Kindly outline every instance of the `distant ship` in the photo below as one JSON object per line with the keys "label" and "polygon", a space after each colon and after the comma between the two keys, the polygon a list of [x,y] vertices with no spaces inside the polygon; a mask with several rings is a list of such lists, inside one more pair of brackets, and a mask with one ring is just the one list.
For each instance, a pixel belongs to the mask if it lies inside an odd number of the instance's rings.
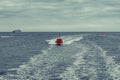
{"label": "distant ship", "polygon": [[23,31],[20,30],[15,30],[11,32],[15,33],[19,33]]}
{"label": "distant ship", "polygon": [[61,45],[63,42],[61,37],[60,39],[60,33],[59,36],[56,40],[56,42],[55,40],[56,45]]}

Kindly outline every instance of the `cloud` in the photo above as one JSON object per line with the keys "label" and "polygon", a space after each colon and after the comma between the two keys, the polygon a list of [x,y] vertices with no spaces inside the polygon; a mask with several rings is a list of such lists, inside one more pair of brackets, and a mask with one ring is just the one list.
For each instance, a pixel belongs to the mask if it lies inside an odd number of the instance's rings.
{"label": "cloud", "polygon": [[0,17],[3,18],[7,18],[13,16],[11,17],[19,15],[21,12],[25,11],[28,7],[26,3],[20,1],[10,0],[1,0],[0,5]]}
{"label": "cloud", "polygon": [[[93,16],[91,17],[96,16],[94,17],[101,15],[101,14],[105,15],[103,14],[107,14],[109,15],[111,11],[112,14],[112,10],[115,13],[119,13],[119,11],[117,11],[117,9],[119,10],[119,8],[120,6],[116,6],[115,5],[116,2],[118,5],[118,1],[116,0],[115,1],[109,0],[110,1],[104,0],[100,0],[102,1],[96,0],[29,0],[31,1],[27,0],[16,0],[18,1],[12,0],[2,0],[0,4],[0,12],[3,12],[0,15],[8,16],[9,12],[12,15],[13,12],[13,15],[21,15],[18,13],[22,12],[25,14],[23,15],[34,16],[45,16],[45,17],[53,15],[54,17],[59,19],[59,18],[63,19],[62,18],[70,19],[74,17],[75,18],[88,17]],[[5,13],[6,12],[8,13]]]}
{"label": "cloud", "polygon": [[[19,25],[28,26],[33,25],[31,26],[46,25],[83,25],[87,26],[91,25],[91,29],[93,25],[96,26],[98,25],[102,26],[107,26],[107,24],[115,25],[118,25],[119,22],[116,22],[116,20],[120,21],[120,8],[119,10],[120,5],[120,1],[116,0],[112,1],[114,0],[1,0],[0,5],[0,20],[1,18],[0,22],[3,25],[7,25],[1,22],[8,22],[6,23],[12,24]],[[88,25],[86,25],[87,23]],[[112,24],[111,23],[112,21]]]}

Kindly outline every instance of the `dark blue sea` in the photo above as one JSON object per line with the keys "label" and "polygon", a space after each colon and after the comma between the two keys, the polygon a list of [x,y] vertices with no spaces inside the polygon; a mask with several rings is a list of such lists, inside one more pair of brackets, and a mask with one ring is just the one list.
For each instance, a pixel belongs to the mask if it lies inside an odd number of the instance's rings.
{"label": "dark blue sea", "polygon": [[61,38],[63,39],[63,43],[60,47],[55,45],[55,41],[58,36],[59,33],[55,32],[22,32],[18,33],[6,32],[1,32],[0,35],[0,80],[120,80],[120,33],[118,32],[60,32]]}

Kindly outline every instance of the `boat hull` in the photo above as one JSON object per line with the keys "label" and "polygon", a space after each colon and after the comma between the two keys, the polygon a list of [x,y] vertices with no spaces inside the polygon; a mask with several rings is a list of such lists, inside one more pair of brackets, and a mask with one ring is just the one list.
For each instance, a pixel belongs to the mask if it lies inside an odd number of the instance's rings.
{"label": "boat hull", "polygon": [[55,41],[56,45],[61,45],[63,42],[61,38],[60,38]]}

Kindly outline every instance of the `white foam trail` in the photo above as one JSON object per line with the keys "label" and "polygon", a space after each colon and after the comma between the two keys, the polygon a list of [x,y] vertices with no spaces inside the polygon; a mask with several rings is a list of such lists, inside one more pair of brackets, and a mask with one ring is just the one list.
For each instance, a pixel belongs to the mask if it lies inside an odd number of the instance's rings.
{"label": "white foam trail", "polygon": [[[63,71],[65,72],[61,74],[60,77],[62,77],[62,80],[80,80],[81,75],[83,77],[91,75],[91,76],[90,80],[95,80],[96,78],[96,74],[97,76],[96,70],[94,66],[89,66],[89,64],[84,63],[87,62],[83,59],[86,54],[89,50],[89,49],[85,47],[81,44],[80,46],[79,46],[81,50],[80,51],[80,52],[75,55],[74,58],[76,59],[75,62],[72,63],[74,64],[69,67],[65,69],[67,70]],[[83,69],[83,71],[80,71],[80,69]],[[92,64],[94,64],[93,62]]]}
{"label": "white foam trail", "polygon": [[[42,51],[43,53],[44,54],[33,56],[35,57],[30,58],[30,60],[27,64],[23,63],[25,64],[19,66],[19,68],[13,68],[8,70],[10,71],[14,70],[18,71],[14,74],[10,73],[7,73],[7,75],[3,75],[2,77],[0,74],[0,80],[35,80],[33,79],[42,80],[47,80],[45,76],[47,76],[45,74],[45,70],[46,70],[52,67],[51,63],[52,61],[53,60],[49,60],[46,58],[44,58],[50,56],[48,55],[49,53],[47,52],[51,51],[51,50],[53,46],[52,45],[47,49]],[[48,63],[44,63],[47,61],[49,61]],[[50,58],[52,57],[51,55]],[[43,60],[47,60],[45,61]]]}
{"label": "white foam trail", "polygon": [[100,50],[104,53],[100,54],[102,55],[106,63],[107,71],[107,72],[109,75],[109,79],[114,80],[120,80],[120,64],[117,64],[113,58],[113,56],[110,56],[106,55],[107,51],[105,51],[100,47],[98,47],[99,49]]}
{"label": "white foam trail", "polygon": [[106,62],[107,66],[105,66],[109,68],[107,70],[110,75],[110,78],[114,80],[120,80],[120,64],[116,64],[116,63],[113,58],[114,57],[109,56],[106,56]]}
{"label": "white foam trail", "polygon": [[0,36],[0,38],[12,38],[14,36]]}
{"label": "white foam trail", "polygon": [[[85,80],[87,79],[88,80],[88,79],[91,80],[100,80],[100,78],[102,79],[109,80],[107,79],[114,80],[120,80],[120,64],[117,64],[114,60],[112,56],[105,55],[107,54],[107,51],[105,51],[100,47],[96,45],[92,44],[94,45],[94,47],[90,46],[92,47],[84,45],[81,44],[80,51],[82,52],[79,52],[79,53],[75,55],[75,60],[71,66],[67,67],[65,71],[59,76],[63,78],[63,80],[81,80],[81,79],[83,80],[85,77]],[[99,77],[102,76],[103,76],[103,78]]]}
{"label": "white foam trail", "polygon": [[[76,41],[79,41],[84,38],[80,35],[71,35],[69,36],[61,36],[62,40],[63,40],[63,44],[71,44]],[[45,40],[49,43],[47,44],[55,44],[56,39],[53,39],[49,40]]]}
{"label": "white foam trail", "polygon": [[[81,63],[78,61],[81,61],[83,63],[82,57],[81,56],[83,55],[79,56],[79,58],[80,60],[76,60],[73,64],[72,66],[65,68],[67,69],[63,72],[65,73],[63,73],[59,76],[62,77],[62,80],[78,80],[80,79],[76,76],[75,72],[76,74],[76,68],[77,68],[79,63]],[[84,52],[80,53],[81,54]],[[78,55],[77,54],[77,56],[78,56]]]}

